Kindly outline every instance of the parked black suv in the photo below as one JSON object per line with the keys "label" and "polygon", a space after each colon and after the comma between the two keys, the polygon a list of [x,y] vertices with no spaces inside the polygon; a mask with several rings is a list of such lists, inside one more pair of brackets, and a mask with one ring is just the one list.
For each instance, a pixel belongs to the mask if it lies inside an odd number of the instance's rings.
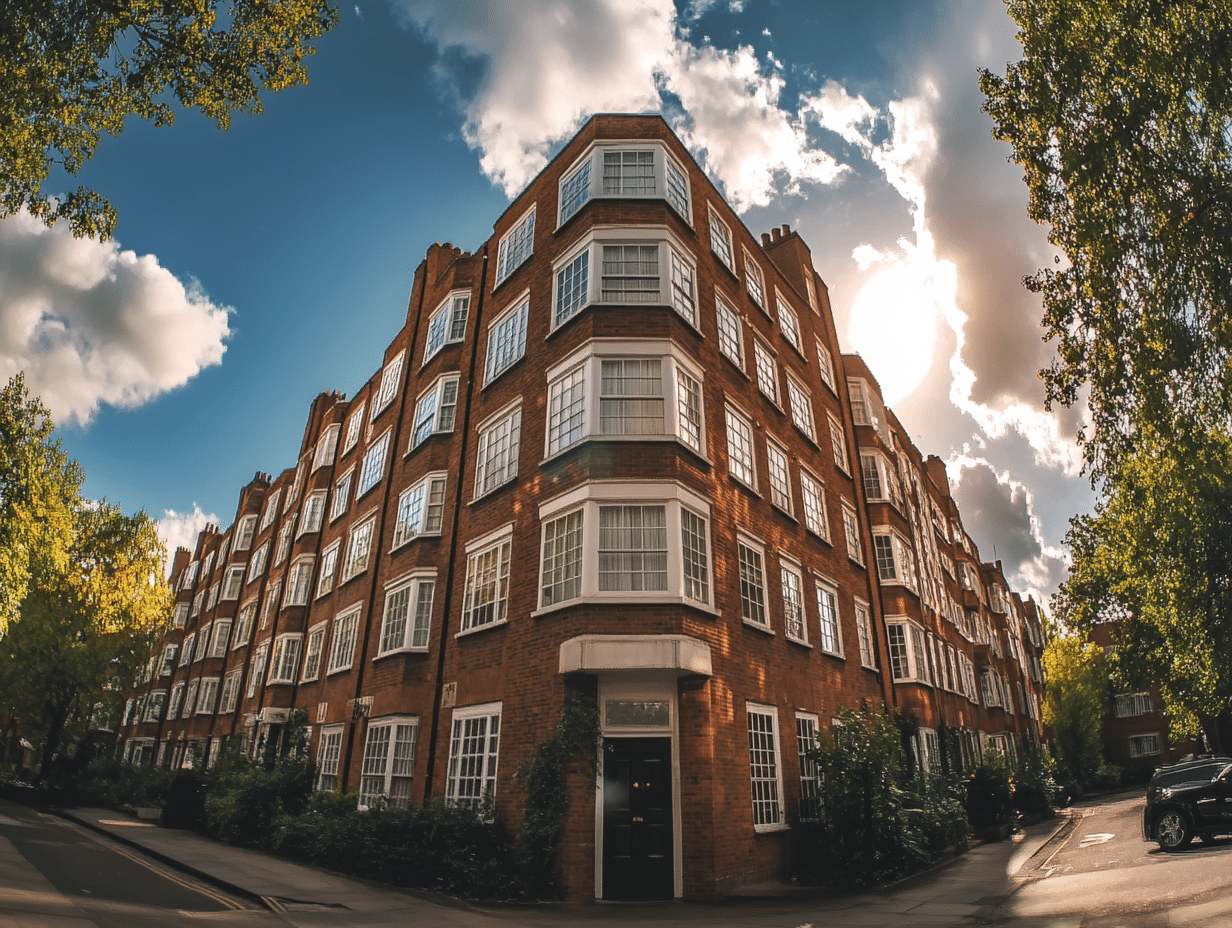
{"label": "parked black suv", "polygon": [[1232,756],[1209,756],[1160,768],[1152,777],[1148,786],[1143,821],[1143,839],[1156,841],[1164,851],[1174,851],[1185,848],[1196,835],[1209,842],[1216,834],[1232,834]]}

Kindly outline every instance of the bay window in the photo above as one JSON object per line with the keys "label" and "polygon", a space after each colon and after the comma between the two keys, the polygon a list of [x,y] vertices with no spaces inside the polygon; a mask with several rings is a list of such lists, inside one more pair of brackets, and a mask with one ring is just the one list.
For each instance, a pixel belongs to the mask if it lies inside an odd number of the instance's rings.
{"label": "bay window", "polygon": [[691,221],[691,201],[689,177],[684,168],[668,153],[662,143],[650,141],[634,143],[605,143],[594,146],[565,172],[559,186],[558,225],[563,225],[586,203],[595,198],[651,198],[664,200],[687,222]]}

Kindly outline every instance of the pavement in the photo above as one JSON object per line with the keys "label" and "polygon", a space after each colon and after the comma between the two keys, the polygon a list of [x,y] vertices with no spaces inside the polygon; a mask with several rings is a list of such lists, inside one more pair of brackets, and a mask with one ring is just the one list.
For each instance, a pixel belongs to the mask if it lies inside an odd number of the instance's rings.
{"label": "pavement", "polygon": [[835,928],[861,928],[899,924],[920,928],[972,925],[991,917],[1022,883],[1031,880],[1064,836],[1067,817],[1027,827],[1020,840],[982,843],[926,872],[889,886],[866,892],[764,884],[722,901],[618,904],[552,903],[524,905],[478,904],[430,893],[396,888],[212,841],[189,831],[164,828],[130,815],[102,809],[79,808],[55,812],[85,827],[110,836],[149,857],[300,925],[335,924],[378,926],[414,924],[419,928],[451,928],[455,926],[514,926],[627,924],[633,912],[637,922],[667,922],[684,927],[716,925],[801,928],[813,922]]}

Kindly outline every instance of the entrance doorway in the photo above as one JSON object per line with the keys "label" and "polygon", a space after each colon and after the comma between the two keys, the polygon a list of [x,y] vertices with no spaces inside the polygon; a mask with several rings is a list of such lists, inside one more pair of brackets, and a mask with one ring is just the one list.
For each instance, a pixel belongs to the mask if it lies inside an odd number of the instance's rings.
{"label": "entrance doorway", "polygon": [[671,899],[674,893],[671,775],[671,738],[608,738],[604,739],[603,786],[603,898],[611,900],[648,900]]}

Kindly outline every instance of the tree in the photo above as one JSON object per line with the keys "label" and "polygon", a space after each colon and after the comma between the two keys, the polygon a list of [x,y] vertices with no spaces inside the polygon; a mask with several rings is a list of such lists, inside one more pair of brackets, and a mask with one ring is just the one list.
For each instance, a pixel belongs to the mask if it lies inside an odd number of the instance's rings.
{"label": "tree", "polygon": [[1232,749],[1232,659],[1232,435],[1214,430],[1182,448],[1158,436],[1140,435],[1141,448],[1122,463],[1116,480],[1098,501],[1094,514],[1073,519],[1067,540],[1074,554],[1069,576],[1054,600],[1054,612],[1071,627],[1085,631],[1110,618],[1118,618],[1110,669],[1120,684],[1140,690],[1158,681],[1174,738],[1196,735],[1200,726],[1214,746]]}
{"label": "tree", "polygon": [[1052,729],[1059,776],[1065,784],[1086,789],[1105,766],[1102,751],[1102,721],[1107,701],[1108,677],[1100,647],[1073,635],[1051,637],[1045,648],[1043,659],[1046,680],[1043,722]]}
{"label": "tree", "polygon": [[1224,0],[1007,0],[1008,11],[1017,23],[1024,56],[1001,77],[985,70],[979,75],[995,137],[1011,144],[1013,160],[1024,168],[1031,218],[1051,226],[1050,241],[1063,251],[1069,266],[1042,270],[1024,283],[1043,297],[1046,336],[1056,342],[1059,360],[1042,373],[1049,403],[1074,404],[1088,389],[1092,424],[1080,437],[1093,480],[1115,473],[1122,460],[1134,453],[1143,428],[1182,445],[1227,422],[1232,406],[1232,131],[1232,4]]}
{"label": "tree", "polygon": [[143,511],[131,517],[105,502],[98,504],[83,503],[75,509],[71,545],[65,562],[37,575],[21,606],[21,618],[0,643],[0,695],[17,709],[26,727],[40,731],[45,738],[40,778],[46,778],[65,737],[88,724],[96,702],[109,698],[119,700],[131,690],[143,668],[149,667],[150,649],[169,621],[172,594],[163,576],[165,550],[152,520]]}
{"label": "tree", "polygon": [[65,218],[77,236],[110,237],[116,225],[116,211],[101,194],[81,186],[61,199],[41,190],[54,165],[73,177],[93,155],[104,133],[118,137],[129,115],[163,126],[174,122],[168,91],[185,107],[196,108],[226,130],[233,112],[262,113],[261,88],[273,92],[308,82],[304,59],[315,52],[312,42],[337,24],[337,11],[324,0],[234,0],[220,13],[218,0],[14,0],[0,5],[0,174],[0,219],[25,208],[50,224]]}
{"label": "tree", "polygon": [[37,398],[29,398],[21,373],[0,390],[0,639],[17,617],[32,575],[47,575],[65,567],[72,538],[73,512],[78,502],[82,473],[76,462],[68,459],[58,439],[53,439],[53,425],[47,410]]}

